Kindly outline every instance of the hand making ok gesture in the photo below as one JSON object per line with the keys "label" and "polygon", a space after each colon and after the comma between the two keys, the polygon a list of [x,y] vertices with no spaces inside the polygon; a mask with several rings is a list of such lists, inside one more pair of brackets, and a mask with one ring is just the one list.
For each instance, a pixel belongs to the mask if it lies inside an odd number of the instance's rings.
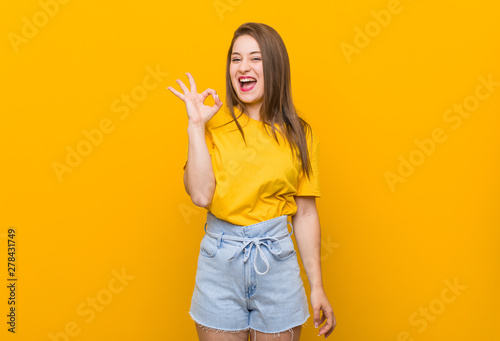
{"label": "hand making ok gesture", "polygon": [[[180,79],[176,80],[183,90],[184,94],[181,93],[169,86],[168,89],[178,97],[185,102],[187,112],[190,123],[205,125],[220,109],[223,103],[219,98],[217,92],[214,90],[209,88],[200,94],[198,93],[194,79],[190,73],[186,73],[190,82],[191,90],[188,89]],[[211,107],[204,104],[205,99],[211,94],[215,102],[214,106]]]}

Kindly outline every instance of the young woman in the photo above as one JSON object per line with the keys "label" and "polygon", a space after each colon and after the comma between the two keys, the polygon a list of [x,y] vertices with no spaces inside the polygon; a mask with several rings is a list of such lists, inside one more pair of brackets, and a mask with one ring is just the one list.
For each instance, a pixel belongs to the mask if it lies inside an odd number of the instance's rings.
{"label": "young woman", "polygon": [[[336,326],[334,314],[323,287],[320,259],[320,226],[315,197],[320,197],[318,159],[319,155],[319,142],[313,130],[296,112],[291,95],[290,65],[286,48],[279,34],[270,26],[259,23],[245,23],[235,31],[227,56],[226,79],[226,108],[213,88],[199,94],[192,75],[187,73],[191,89],[187,88],[181,80],[177,80],[184,94],[167,87],[185,103],[188,116],[188,150],[184,167],[184,187],[195,205],[207,208],[206,232],[201,241],[194,290],[191,303],[190,316],[195,322],[199,340],[249,340],[266,340],[267,334],[272,333],[275,339],[299,341],[302,327],[310,315],[291,234],[295,232],[295,238],[310,285],[310,298],[316,329],[326,320],[326,324],[319,329],[319,334],[328,337]],[[211,107],[203,104],[210,94],[216,103]]]}

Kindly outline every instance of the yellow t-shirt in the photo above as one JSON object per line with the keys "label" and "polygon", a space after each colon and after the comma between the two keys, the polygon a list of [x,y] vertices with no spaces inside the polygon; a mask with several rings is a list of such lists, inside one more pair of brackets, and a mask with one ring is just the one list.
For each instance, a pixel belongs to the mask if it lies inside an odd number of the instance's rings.
{"label": "yellow t-shirt", "polygon": [[[216,182],[216,187],[212,201],[206,208],[217,217],[237,225],[246,226],[283,215],[294,215],[297,210],[294,196],[313,196],[320,197],[319,168],[319,139],[312,128],[313,142],[311,146],[310,133],[306,130],[306,137],[313,172],[308,179],[302,171],[300,160],[294,157],[287,141],[277,132],[279,143],[265,131],[262,122],[255,120],[243,113],[238,120],[245,134],[246,145],[234,121],[223,126],[219,126],[233,119],[225,104],[206,125],[205,134],[208,150],[210,154]],[[234,111],[237,118],[242,113],[235,107]],[[187,162],[187,152],[184,170]]]}

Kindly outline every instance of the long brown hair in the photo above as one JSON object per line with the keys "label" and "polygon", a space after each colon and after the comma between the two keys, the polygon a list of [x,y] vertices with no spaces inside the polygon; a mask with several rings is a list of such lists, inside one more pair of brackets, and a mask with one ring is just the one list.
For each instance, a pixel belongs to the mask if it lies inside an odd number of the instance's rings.
{"label": "long brown hair", "polygon": [[[245,104],[239,99],[231,81],[230,68],[232,51],[235,40],[242,35],[250,35],[256,40],[261,50],[264,78],[264,90],[263,103],[260,109],[260,116],[266,131],[269,134],[266,126],[270,126],[274,137],[279,144],[275,126],[277,122],[281,134],[288,142],[294,155],[298,155],[304,172],[309,179],[312,169],[307,146],[305,129],[311,129],[310,125],[298,115],[292,100],[291,89],[290,62],[284,42],[276,30],[269,26],[261,23],[247,22],[238,27],[233,36],[227,56],[226,73],[226,104],[246,144],[244,133],[235,115],[233,107],[237,106],[243,108],[242,112],[248,114]],[[311,133],[311,147],[312,145],[312,131]]]}

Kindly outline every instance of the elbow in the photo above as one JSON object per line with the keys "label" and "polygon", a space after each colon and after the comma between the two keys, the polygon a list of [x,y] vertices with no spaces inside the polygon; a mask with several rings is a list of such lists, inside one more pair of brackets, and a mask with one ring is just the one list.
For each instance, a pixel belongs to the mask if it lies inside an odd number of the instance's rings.
{"label": "elbow", "polygon": [[185,189],[188,194],[191,198],[194,205],[201,207],[206,207],[211,204],[215,190],[215,180],[211,181],[204,185],[199,186],[197,185],[193,185],[191,182],[187,181],[188,179],[185,172],[184,181]]}
{"label": "elbow", "polygon": [[210,205],[212,201],[214,193],[214,186],[210,186],[207,188],[204,189],[206,190],[201,190],[197,189],[197,190],[191,192],[190,195],[192,201],[194,205],[201,207],[206,207]]}
{"label": "elbow", "polygon": [[210,198],[206,196],[200,195],[192,195],[191,198],[194,205],[201,207],[206,207],[211,203],[212,199],[210,196]]}

